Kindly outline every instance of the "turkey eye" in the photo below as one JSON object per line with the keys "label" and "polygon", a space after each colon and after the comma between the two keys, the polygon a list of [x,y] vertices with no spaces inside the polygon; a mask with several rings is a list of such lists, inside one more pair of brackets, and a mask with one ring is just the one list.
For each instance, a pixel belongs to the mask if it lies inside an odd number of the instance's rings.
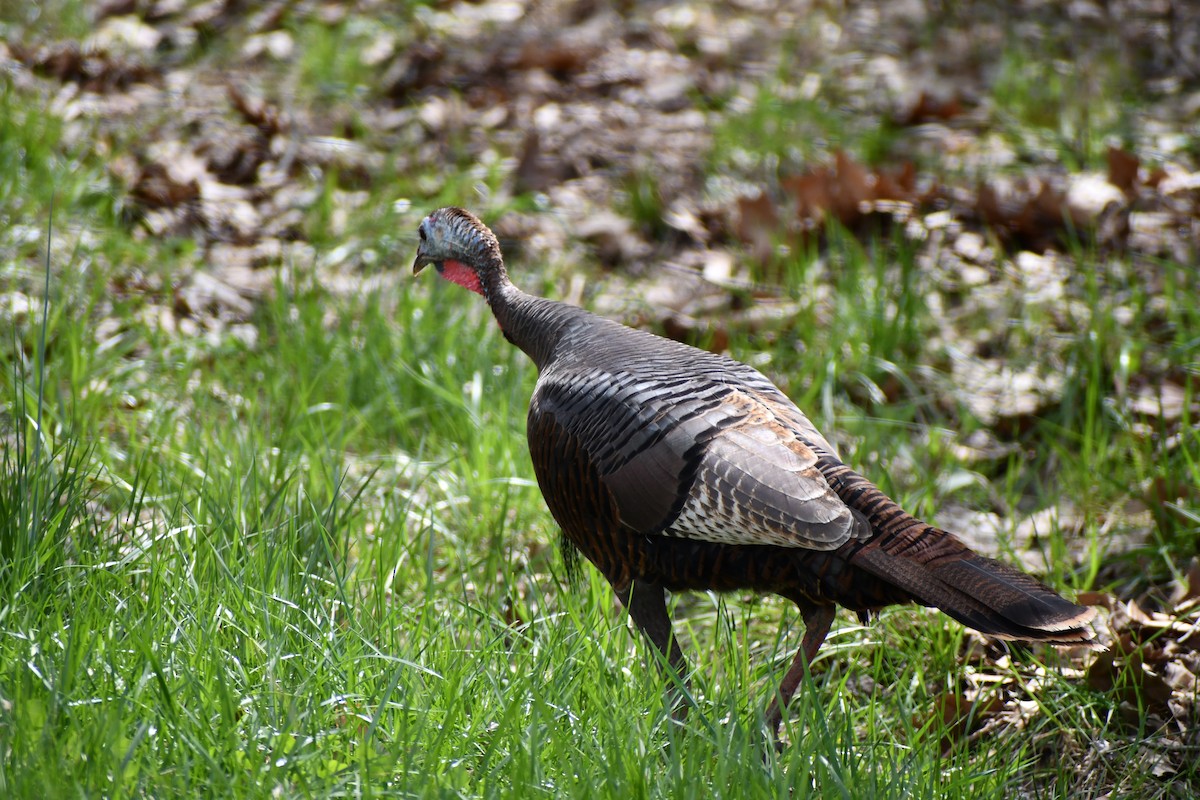
{"label": "turkey eye", "polygon": [[419,239],[423,242],[427,240],[426,228],[425,224],[421,224],[418,229]]}

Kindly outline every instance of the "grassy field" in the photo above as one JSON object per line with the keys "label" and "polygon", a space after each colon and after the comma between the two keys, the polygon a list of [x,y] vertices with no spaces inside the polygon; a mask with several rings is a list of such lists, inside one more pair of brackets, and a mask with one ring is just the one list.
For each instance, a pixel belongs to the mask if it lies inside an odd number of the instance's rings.
{"label": "grassy field", "polygon": [[[113,166],[139,149],[141,119],[79,119],[58,112],[68,99],[47,77],[21,81],[0,72],[0,521],[0,795],[8,797],[829,797],[1186,797],[1200,785],[1196,733],[1164,733],[1136,661],[1118,664],[1118,691],[1090,688],[1079,654],[984,651],[958,624],[925,609],[892,609],[867,628],[843,614],[787,717],[786,748],[763,747],[761,714],[801,635],[800,617],[780,599],[694,595],[677,598],[675,612],[694,670],[687,723],[672,722],[661,677],[603,581],[590,568],[568,585],[524,444],[524,415],[536,371],[501,335],[477,297],[409,270],[419,216],[446,201],[471,206],[489,218],[556,213],[532,193],[506,194],[506,167],[472,160],[469,128],[447,143],[440,166],[403,162],[408,142],[362,123],[353,138],[384,154],[363,189],[329,170],[294,179],[314,195],[291,235],[311,246],[255,265],[261,289],[233,316],[196,314],[190,290],[213,256],[201,233],[155,232]],[[899,228],[856,237],[834,227],[818,247],[782,256],[780,294],[796,312],[769,332],[730,324],[728,352],[766,370],[825,429],[837,429],[844,456],[915,512],[932,516],[942,505],[1000,508],[1032,512],[1070,498],[1080,530],[1040,529],[1036,545],[1055,568],[1045,579],[1066,591],[1109,591],[1120,601],[1168,594],[1185,576],[1200,535],[1200,447],[1194,414],[1200,327],[1195,260],[1131,259],[1157,276],[1153,287],[1079,238],[1072,253],[1071,299],[1090,309],[1071,333],[1049,329],[1049,311],[1017,305],[1003,315],[1006,358],[1029,361],[1052,338],[1062,398],[1004,435],[1016,446],[996,462],[971,463],[952,445],[991,425],[948,396],[947,350],[923,263]],[[299,48],[258,77],[287,87],[293,107],[315,115],[380,104],[358,16],[327,23],[298,13],[284,24]],[[884,125],[843,129],[837,111],[774,98],[779,76],[765,78],[759,104],[724,109],[704,169],[717,172],[788,160],[778,131],[840,130],[864,160],[884,163],[899,134]],[[1010,49],[996,91],[997,129],[1044,154],[1046,140],[1072,168],[1096,164],[1106,135],[1119,135],[1129,116],[1100,109],[1081,133],[1073,107],[1044,120],[1033,113],[1087,90],[1040,80],[1046,62]],[[609,277],[583,249],[548,262],[509,238],[513,277],[528,290],[563,297],[576,274],[601,287]],[[1162,375],[1183,387],[1182,416],[1133,424],[1119,390]],[[62,3],[52,30],[7,11],[1,30],[8,45],[84,35],[93,17],[88,4]],[[237,24],[176,57],[200,70],[231,69],[244,37]],[[651,200],[623,199],[650,231],[665,213]],[[403,46],[424,10],[403,6],[393,23]],[[1121,99],[1103,54],[1096,92]],[[1141,535],[1139,548],[1118,550],[1110,540]]]}

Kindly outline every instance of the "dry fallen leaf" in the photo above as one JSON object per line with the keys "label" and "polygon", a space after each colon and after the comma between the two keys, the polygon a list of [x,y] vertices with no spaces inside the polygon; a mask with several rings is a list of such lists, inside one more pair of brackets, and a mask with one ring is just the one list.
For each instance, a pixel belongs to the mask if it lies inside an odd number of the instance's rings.
{"label": "dry fallen leaf", "polygon": [[1116,147],[1109,147],[1107,152],[1108,170],[1108,182],[1118,188],[1128,196],[1132,197],[1135,193],[1140,163],[1138,157],[1134,154]]}
{"label": "dry fallen leaf", "polygon": [[945,692],[934,699],[934,708],[947,732],[943,737],[941,743],[943,752],[950,751],[970,734],[981,728],[988,719],[1003,710],[1005,703],[999,695],[993,694],[983,697],[978,696],[973,700],[969,700],[966,695],[960,692]]}
{"label": "dry fallen leaf", "polygon": [[917,101],[900,123],[906,126],[911,126],[930,121],[949,121],[963,114],[965,109],[963,103],[958,97],[940,98],[922,90]]}
{"label": "dry fallen leaf", "polygon": [[38,48],[28,47],[19,43],[12,43],[10,47],[13,57],[37,72],[65,82],[76,83],[86,91],[100,93],[124,91],[134,84],[160,81],[161,73],[154,67],[128,57],[115,55],[102,48],[86,49],[73,42],[67,42]]}

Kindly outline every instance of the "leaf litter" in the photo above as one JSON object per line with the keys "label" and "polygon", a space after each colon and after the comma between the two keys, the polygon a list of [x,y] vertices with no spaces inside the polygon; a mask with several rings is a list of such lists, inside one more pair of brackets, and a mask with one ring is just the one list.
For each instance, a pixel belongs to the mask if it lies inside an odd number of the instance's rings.
{"label": "leaf litter", "polygon": [[[770,336],[805,306],[831,319],[834,296],[819,282],[797,298],[774,265],[782,253],[821,247],[833,225],[865,238],[883,227],[901,231],[913,247],[937,328],[927,337],[946,377],[912,375],[916,388],[970,414],[983,428],[952,443],[970,464],[1011,458],[1019,432],[1063,402],[1064,343],[1086,330],[1098,299],[1126,324],[1146,326],[1160,346],[1144,353],[1135,371],[1114,377],[1113,400],[1134,431],[1165,449],[1187,446],[1197,414],[1197,375],[1171,363],[1169,310],[1162,302],[1168,262],[1195,265],[1200,237],[1200,173],[1187,132],[1199,110],[1200,12],[1190,4],[1135,0],[1057,5],[1025,1],[1017,34],[1043,41],[1071,40],[1084,29],[1129,60],[1146,90],[1137,135],[1106,147],[1104,169],[1069,168],[1037,141],[1013,143],[995,132],[994,57],[1014,31],[1008,9],[980,2],[949,10],[924,3],[861,3],[848,10],[733,0],[655,5],[619,15],[603,4],[498,0],[421,6],[405,24],[388,26],[383,1],[267,3],[249,10],[235,2],[109,0],[95,6],[96,33],[81,41],[49,41],[35,32],[0,39],[0,69],[17,91],[45,99],[47,111],[64,120],[64,145],[104,157],[129,230],[146,239],[189,238],[199,247],[169,288],[136,265],[110,265],[114,290],[146,299],[145,317],[174,337],[232,335],[256,347],[250,319],[256,304],[275,289],[275,270],[302,270],[339,292],[354,293],[370,282],[379,244],[350,231],[384,169],[437,176],[456,158],[493,168],[487,202],[500,207],[530,195],[541,213],[509,213],[495,227],[530,262],[601,264],[602,275],[564,287],[563,295],[634,323],[722,351],[734,329]],[[1200,748],[1195,701],[1200,670],[1200,562],[1192,561],[1166,598],[1152,587],[1138,599],[1096,595],[1107,652],[1090,660],[1070,654],[1068,671],[1095,691],[1119,698],[1115,714],[1128,733],[1123,742],[1069,742],[1082,786],[1119,750],[1145,760],[1154,775],[1168,780]],[[827,142],[809,156],[790,146],[770,158],[735,152],[714,172],[709,161],[716,129],[752,107],[764,84],[783,71],[797,78],[779,102],[811,102],[828,89],[852,125],[887,123],[898,141],[879,167]],[[969,638],[963,688],[944,694],[936,711],[955,733],[946,746],[976,746],[1028,726],[1045,674]],[[308,23],[369,31],[361,58],[370,68],[362,91],[323,107],[298,106],[276,78],[302,55],[296,32]],[[974,544],[988,552],[1005,539],[1033,569],[1048,568],[1036,538],[1045,525],[1081,531],[1079,511],[1065,503],[1038,511],[1001,508],[949,526],[984,532]],[[1156,506],[1198,518],[1196,487],[1157,484],[1104,521],[1114,550],[1134,551],[1152,536]],[[4,286],[4,316],[21,318],[39,291],[32,278]],[[343,240],[332,250],[312,242],[311,210],[324,194],[330,206],[323,233]],[[1081,239],[1102,256],[1106,271],[1086,281],[1077,264]],[[401,203],[386,224],[409,231],[425,204]],[[216,36],[241,42],[217,61],[197,55]],[[0,256],[25,251],[16,225],[0,237]],[[1135,286],[1152,297],[1141,312],[1128,301]],[[1022,320],[1031,334],[1010,336],[1010,320]],[[1197,293],[1194,271],[1182,291]]]}

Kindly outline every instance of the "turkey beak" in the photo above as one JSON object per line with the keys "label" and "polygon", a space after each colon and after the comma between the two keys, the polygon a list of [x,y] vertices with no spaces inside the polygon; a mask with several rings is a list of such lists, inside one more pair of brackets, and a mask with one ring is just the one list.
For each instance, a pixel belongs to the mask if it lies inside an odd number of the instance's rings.
{"label": "turkey beak", "polygon": [[413,265],[413,274],[416,275],[420,273],[425,266],[426,266],[435,262],[426,256],[423,252],[419,251]]}

